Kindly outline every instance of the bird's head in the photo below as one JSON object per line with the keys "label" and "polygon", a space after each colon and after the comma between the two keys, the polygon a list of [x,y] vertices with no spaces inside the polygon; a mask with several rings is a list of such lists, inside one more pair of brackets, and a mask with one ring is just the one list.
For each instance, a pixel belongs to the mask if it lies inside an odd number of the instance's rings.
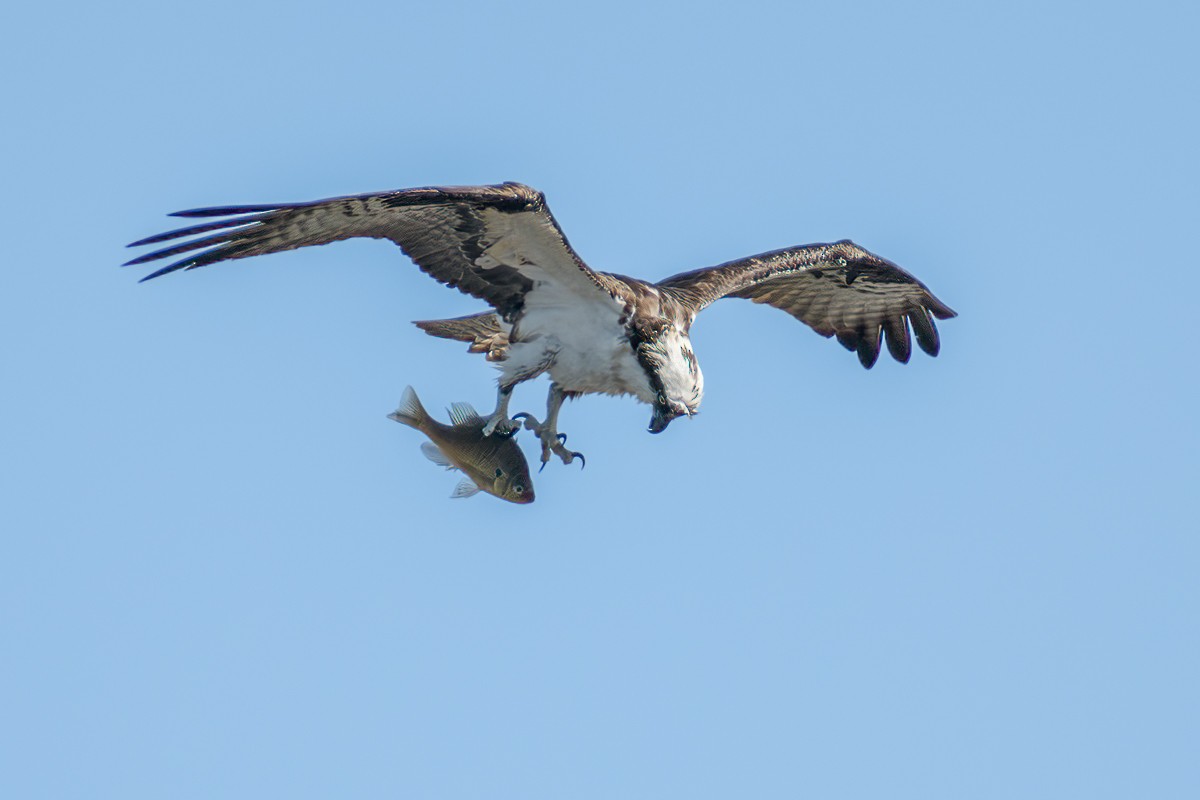
{"label": "bird's head", "polygon": [[651,433],[661,433],[673,419],[683,416],[693,416],[697,413],[703,394],[703,376],[687,336],[671,325],[654,338],[643,341],[637,347],[638,358],[647,374],[649,386],[653,394],[652,399],[653,412],[648,428]]}

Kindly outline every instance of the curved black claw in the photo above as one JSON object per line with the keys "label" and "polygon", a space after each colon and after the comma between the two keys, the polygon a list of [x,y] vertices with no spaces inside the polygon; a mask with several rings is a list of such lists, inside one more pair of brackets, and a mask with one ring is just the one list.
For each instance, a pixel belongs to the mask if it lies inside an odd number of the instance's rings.
{"label": "curved black claw", "polygon": [[511,420],[515,421],[519,419],[533,419],[532,415],[526,412],[518,412],[511,417]]}
{"label": "curved black claw", "polygon": [[572,452],[571,454],[573,458],[577,458],[581,464],[581,470],[586,467],[586,460],[582,453],[576,452]]}
{"label": "curved black claw", "polygon": [[560,444],[565,444],[568,436],[564,433],[558,433],[557,436]]}

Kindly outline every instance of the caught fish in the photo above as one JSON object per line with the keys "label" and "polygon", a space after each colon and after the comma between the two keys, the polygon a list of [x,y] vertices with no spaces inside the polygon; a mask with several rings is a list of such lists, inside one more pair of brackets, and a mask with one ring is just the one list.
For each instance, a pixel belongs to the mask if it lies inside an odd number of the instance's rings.
{"label": "caught fish", "polygon": [[412,386],[406,388],[398,409],[388,417],[426,434],[430,441],[421,444],[422,453],[433,462],[449,469],[460,469],[466,476],[458,485],[451,496],[456,498],[472,496],[481,490],[507,501],[522,504],[532,503],[535,498],[527,461],[512,435],[498,434],[483,437],[482,430],[486,421],[468,403],[454,403],[448,409],[452,425],[446,425],[434,420],[423,407]]}

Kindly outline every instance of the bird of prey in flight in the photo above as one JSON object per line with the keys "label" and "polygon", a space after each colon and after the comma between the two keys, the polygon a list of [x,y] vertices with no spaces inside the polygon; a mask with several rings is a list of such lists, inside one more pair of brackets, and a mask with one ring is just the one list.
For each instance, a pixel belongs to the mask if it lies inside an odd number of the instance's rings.
{"label": "bird of prey in flight", "polygon": [[[552,453],[568,464],[580,454],[568,450],[556,424],[563,399],[590,393],[633,396],[653,408],[649,432],[660,433],[675,418],[696,413],[703,395],[703,377],[688,334],[697,313],[723,297],[743,298],[784,310],[824,337],[834,337],[870,369],[884,344],[896,361],[907,362],[913,349],[910,329],[922,351],[936,357],[940,346],[934,319],[945,320],[956,315],[909,272],[847,240],[791,247],[672,276],[656,283],[590,269],[571,247],[540,192],[517,183],[488,186],[418,188],[301,203],[203,208],[173,214],[206,221],[134,242],[135,246],[185,239],[127,262],[129,266],[184,255],[141,280],[226,261],[360,237],[390,239],[429,276],[489,304],[492,310],[466,317],[415,323],[431,335],[465,341],[500,367],[496,408],[487,418],[485,433],[512,433],[523,423],[541,439],[543,466]],[[548,372],[551,382],[544,421],[525,414],[510,419],[508,405],[514,386]]]}

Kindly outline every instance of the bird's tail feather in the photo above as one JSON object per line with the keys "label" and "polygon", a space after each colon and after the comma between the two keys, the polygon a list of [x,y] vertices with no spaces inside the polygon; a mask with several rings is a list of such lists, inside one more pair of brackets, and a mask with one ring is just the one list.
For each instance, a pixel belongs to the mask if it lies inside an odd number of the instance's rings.
{"label": "bird's tail feather", "polygon": [[508,330],[502,323],[499,317],[493,312],[482,313],[451,319],[418,321],[414,323],[428,334],[441,338],[463,341],[469,343],[468,352],[484,353],[489,361],[495,362],[505,360],[510,343]]}
{"label": "bird's tail feather", "polygon": [[498,316],[492,312],[484,312],[457,318],[437,320],[416,321],[413,323],[431,336],[469,342],[479,342],[504,334]]}

